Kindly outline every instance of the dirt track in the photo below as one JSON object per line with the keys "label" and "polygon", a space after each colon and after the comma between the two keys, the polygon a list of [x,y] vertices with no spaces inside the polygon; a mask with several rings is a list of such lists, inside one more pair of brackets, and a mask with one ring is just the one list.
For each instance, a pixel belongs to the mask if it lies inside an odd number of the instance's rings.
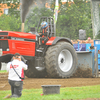
{"label": "dirt track", "polygon": [[[100,78],[76,78],[62,79],[55,79],[41,78],[28,78],[26,77],[24,81],[23,89],[24,88],[25,89],[38,88],[42,88],[41,85],[61,85],[61,87],[72,87],[83,86],[98,85],[100,84]],[[8,79],[8,74],[6,73],[0,73],[0,90],[10,90],[10,85],[8,84],[8,80],[7,77]]]}

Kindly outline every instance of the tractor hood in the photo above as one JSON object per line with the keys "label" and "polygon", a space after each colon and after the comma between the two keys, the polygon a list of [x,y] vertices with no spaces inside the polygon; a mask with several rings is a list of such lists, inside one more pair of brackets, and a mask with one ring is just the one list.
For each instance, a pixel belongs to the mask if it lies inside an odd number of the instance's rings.
{"label": "tractor hood", "polygon": [[0,37],[3,37],[1,36],[6,37],[14,37],[19,38],[32,39],[36,39],[36,35],[34,34],[22,32],[18,32],[8,31],[0,31]]}

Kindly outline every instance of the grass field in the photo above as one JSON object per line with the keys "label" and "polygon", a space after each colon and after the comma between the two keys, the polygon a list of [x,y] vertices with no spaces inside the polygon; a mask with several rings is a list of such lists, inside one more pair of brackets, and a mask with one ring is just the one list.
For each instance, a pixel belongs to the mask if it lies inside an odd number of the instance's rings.
{"label": "grass field", "polygon": [[[94,86],[90,86],[76,87],[72,87],[60,88],[60,94],[46,95],[42,95],[42,96],[40,95],[44,93],[43,92],[42,89],[24,89],[22,92],[22,96],[19,98],[12,98],[8,100],[17,100],[15,99],[22,100],[64,100],[73,99],[73,100],[77,99],[81,100],[79,99],[92,98],[100,98],[100,85],[96,85]],[[4,100],[4,97],[9,94],[11,94],[11,93],[10,89],[8,92],[8,90],[6,91],[0,91],[0,100]],[[0,71],[0,73],[4,73],[8,71],[5,70],[4,71]]]}
{"label": "grass field", "polygon": [[8,71],[7,70],[0,70],[0,73],[4,73]]}
{"label": "grass field", "polygon": [[[28,90],[27,88],[27,90],[25,89],[21,92],[23,93],[22,96],[20,98],[16,98],[19,100],[59,100],[74,99],[78,99],[93,98],[100,98],[100,85],[95,85],[97,86],[92,86],[78,87],[72,87],[60,88],[60,94],[46,95],[42,95],[41,97],[42,92],[43,93],[42,89],[32,89]],[[8,91],[0,91],[0,100],[4,100],[4,97],[9,94],[11,93],[10,90]],[[8,100],[15,100],[17,99],[15,98],[11,98],[11,99]]]}

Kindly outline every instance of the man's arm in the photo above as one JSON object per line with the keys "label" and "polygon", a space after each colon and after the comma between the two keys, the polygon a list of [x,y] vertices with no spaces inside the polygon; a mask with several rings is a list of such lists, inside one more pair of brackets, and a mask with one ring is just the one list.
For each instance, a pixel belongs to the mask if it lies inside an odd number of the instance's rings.
{"label": "man's arm", "polygon": [[28,69],[28,65],[21,61],[22,67],[25,71],[26,70]]}
{"label": "man's arm", "polygon": [[9,71],[10,67],[10,63],[11,65],[10,61],[7,65],[7,71]]}

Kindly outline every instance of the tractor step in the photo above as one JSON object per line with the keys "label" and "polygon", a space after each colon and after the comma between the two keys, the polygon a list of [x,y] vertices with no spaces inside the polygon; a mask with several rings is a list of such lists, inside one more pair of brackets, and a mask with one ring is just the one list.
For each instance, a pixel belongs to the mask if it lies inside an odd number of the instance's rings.
{"label": "tractor step", "polygon": [[35,50],[38,52],[43,52],[44,48],[40,48]]}

